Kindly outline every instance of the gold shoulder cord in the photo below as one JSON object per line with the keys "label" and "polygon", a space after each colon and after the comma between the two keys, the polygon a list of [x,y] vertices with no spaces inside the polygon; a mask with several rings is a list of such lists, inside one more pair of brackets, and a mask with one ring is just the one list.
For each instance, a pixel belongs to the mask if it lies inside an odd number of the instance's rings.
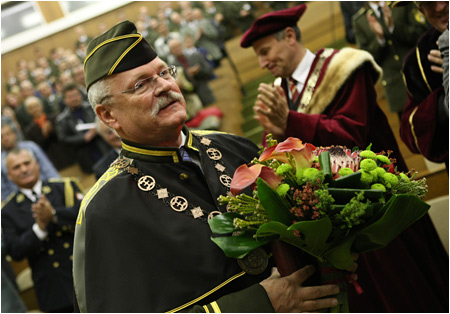
{"label": "gold shoulder cord", "polygon": [[305,86],[300,103],[297,109],[297,112],[304,113],[306,108],[309,104],[312,98],[314,90],[318,80],[318,78],[323,67],[325,60],[332,54],[334,50],[330,48],[326,48],[319,57],[319,61],[317,62],[312,74],[310,76]]}

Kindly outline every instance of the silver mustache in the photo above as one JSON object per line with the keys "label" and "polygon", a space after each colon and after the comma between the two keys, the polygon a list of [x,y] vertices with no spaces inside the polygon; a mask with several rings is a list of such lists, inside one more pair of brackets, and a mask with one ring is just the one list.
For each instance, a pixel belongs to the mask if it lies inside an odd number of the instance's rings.
{"label": "silver mustache", "polygon": [[173,91],[169,91],[166,96],[160,96],[157,101],[151,112],[152,116],[154,117],[158,114],[160,110],[164,108],[170,104],[175,101],[180,101],[183,99],[181,94]]}

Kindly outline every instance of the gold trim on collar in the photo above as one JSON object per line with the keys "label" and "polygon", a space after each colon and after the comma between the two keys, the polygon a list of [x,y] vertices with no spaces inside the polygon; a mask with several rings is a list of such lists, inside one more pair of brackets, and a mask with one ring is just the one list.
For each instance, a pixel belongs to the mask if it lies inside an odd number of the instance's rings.
{"label": "gold trim on collar", "polygon": [[172,157],[175,163],[179,162],[177,151],[173,150],[174,151],[162,151],[150,150],[141,148],[137,148],[129,145],[123,142],[122,143],[122,148],[134,153],[136,153],[150,156],[167,157]]}
{"label": "gold trim on collar", "polygon": [[315,66],[313,72],[310,76],[304,87],[302,97],[298,107],[297,111],[301,113],[305,113],[306,109],[310,103],[315,88],[321,71],[326,59],[335,51],[330,48],[326,48],[319,57],[319,59]]}
{"label": "gold trim on collar", "polygon": [[[218,290],[232,281],[246,274],[246,272],[242,271],[242,272],[235,275],[230,278],[211,290],[207,292],[201,296],[179,307],[167,312],[168,313],[172,313],[177,312],[189,306],[194,304],[203,299],[207,297]],[[211,304],[213,307],[212,303]],[[219,311],[220,313],[220,308]]]}
{"label": "gold trim on collar", "polygon": [[428,82],[424,71],[423,66],[421,62],[419,47],[416,47],[416,56],[419,68],[423,79],[430,92],[432,92],[433,91],[430,86]]}

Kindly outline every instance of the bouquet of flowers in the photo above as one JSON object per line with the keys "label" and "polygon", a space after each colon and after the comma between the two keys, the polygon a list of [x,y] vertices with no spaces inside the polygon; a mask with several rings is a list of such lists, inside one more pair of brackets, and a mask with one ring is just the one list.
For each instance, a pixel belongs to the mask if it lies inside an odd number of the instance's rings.
{"label": "bouquet of flowers", "polygon": [[[227,205],[227,212],[209,220],[210,228],[215,235],[211,239],[230,257],[240,259],[255,249],[271,243],[276,263],[282,277],[298,269],[285,269],[289,258],[282,257],[277,245],[281,243],[307,255],[324,267],[321,282],[339,282],[344,285],[339,297],[340,305],[331,311],[348,312],[344,270],[353,264],[351,252],[363,253],[384,247],[404,230],[427,212],[429,205],[421,200],[427,192],[426,178],[415,180],[416,173],[412,171],[406,173],[398,172],[395,166],[395,159],[389,158],[390,152],[374,153],[370,148],[352,151],[342,146],[323,147],[317,148],[292,137],[279,144],[268,135],[266,139],[267,148],[261,150],[259,158],[252,161],[250,167],[244,164],[237,168],[232,179],[229,195],[219,197],[220,202]],[[253,189],[252,196],[240,192],[249,187]]]}

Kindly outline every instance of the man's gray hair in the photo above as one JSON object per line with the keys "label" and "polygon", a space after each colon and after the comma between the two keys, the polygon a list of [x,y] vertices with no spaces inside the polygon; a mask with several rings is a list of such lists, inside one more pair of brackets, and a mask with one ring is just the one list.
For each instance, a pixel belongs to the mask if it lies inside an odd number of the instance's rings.
{"label": "man's gray hair", "polygon": [[[112,78],[108,77],[106,77],[94,83],[89,87],[88,96],[89,101],[91,105],[95,112],[95,106],[100,103],[101,103],[102,99],[111,94],[111,86]],[[104,100],[103,103],[108,105],[109,101],[109,97],[107,97],[105,102]]]}
{"label": "man's gray hair", "polygon": [[[273,34],[277,41],[279,41],[285,38],[286,32],[285,33],[286,28]],[[301,43],[301,33],[299,27],[295,25],[290,27],[294,30],[296,36],[296,40]]]}
{"label": "man's gray hair", "polygon": [[[28,153],[32,159],[32,160],[37,161],[37,160],[33,151],[29,149],[21,147],[17,147],[7,152],[6,156],[7,158],[10,154],[17,155],[24,151]],[[6,161],[6,158],[5,159]]]}

